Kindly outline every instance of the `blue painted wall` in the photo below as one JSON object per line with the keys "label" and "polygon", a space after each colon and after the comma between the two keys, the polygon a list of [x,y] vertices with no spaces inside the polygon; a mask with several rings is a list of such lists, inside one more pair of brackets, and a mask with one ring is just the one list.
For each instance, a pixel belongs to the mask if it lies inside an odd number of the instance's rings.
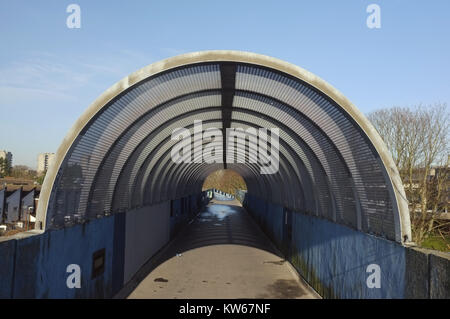
{"label": "blue painted wall", "polygon": [[123,286],[124,279],[125,257],[126,226],[126,213],[120,213],[115,215],[114,216],[114,228],[113,249],[113,253],[112,286],[112,295],[117,294]]}
{"label": "blue painted wall", "polygon": [[170,201],[165,201],[149,206],[144,206],[126,212],[125,252],[124,277],[124,283],[129,282],[142,266],[163,247],[170,241]]}
{"label": "blue painted wall", "polygon": [[176,199],[171,201],[171,205],[170,226],[170,238],[173,239],[176,235],[180,229],[182,225],[182,218],[183,220],[182,213],[182,200],[180,199]]}
{"label": "blue painted wall", "polygon": [[[16,240],[14,279],[10,297],[16,298],[75,298],[110,297],[112,293],[112,267],[113,243],[114,217],[105,217],[86,224],[60,230],[49,231],[43,234],[29,237],[24,239]],[[69,289],[66,284],[68,274],[65,269],[71,264],[78,264],[81,269],[81,289]],[[91,280],[92,270],[92,256],[95,251],[105,248],[105,268],[103,274]]]}
{"label": "blue painted wall", "polygon": [[[395,242],[363,233],[327,220],[304,214],[290,211],[276,204],[266,203],[259,198],[247,193],[241,192],[238,197],[249,212],[297,270],[304,279],[322,296],[326,298],[426,298],[433,297],[433,291],[438,291],[437,296],[441,298],[450,294],[450,271],[444,270],[446,266],[433,266],[438,264],[437,259],[440,265],[450,265],[450,256],[439,257],[429,252],[424,252],[400,245]],[[381,288],[369,288],[366,283],[368,277],[371,273],[366,272],[369,264],[376,264],[380,266],[381,272]]]}
{"label": "blue painted wall", "polygon": [[[242,196],[244,205],[281,250],[291,249],[286,255],[302,276],[325,298],[431,298],[448,298],[450,291],[450,258],[422,252],[404,247],[394,242],[366,234],[326,220],[296,212],[290,212],[281,206],[266,202],[248,194]],[[86,224],[20,239],[0,242],[0,298],[110,298],[123,287],[126,228],[126,212],[95,220]],[[205,193],[172,201],[172,213],[169,230],[174,234],[177,225],[180,230],[208,200]],[[366,269],[368,265],[373,263],[381,266],[381,289],[369,289],[366,284],[367,276]],[[81,266],[81,289],[69,289],[66,285],[67,276],[66,267],[70,264],[77,264]],[[105,272],[96,278],[91,278],[93,252],[105,248]],[[286,219],[291,225],[291,233],[287,237]],[[285,245],[288,238],[290,245]]]}
{"label": "blue painted wall", "polygon": [[[397,243],[372,236],[316,217],[293,213],[292,263],[303,277],[323,296],[327,298],[403,298],[405,289],[405,249]],[[369,274],[366,270],[369,264],[378,264],[381,269],[381,288],[367,288],[366,281]]]}
{"label": "blue painted wall", "polygon": [[251,195],[247,195],[247,201],[245,202],[247,206],[247,210],[250,211],[253,216],[256,220],[260,226],[268,236],[278,247],[282,247],[283,235],[284,208],[281,206],[266,202],[258,200]]}
{"label": "blue painted wall", "polygon": [[[126,213],[121,213],[91,221],[85,224],[59,230],[48,231],[42,234],[0,242],[0,298],[109,298],[115,295],[124,285],[124,272],[126,225]],[[173,215],[171,219],[171,232],[177,224],[180,228],[189,220],[189,216],[195,215],[200,207],[207,204],[206,191],[198,195],[187,197],[173,201]],[[81,288],[68,289],[66,282],[69,275],[66,271],[69,264],[78,264],[81,269]],[[95,278],[91,278],[92,272],[93,253],[101,249],[105,249],[105,268],[103,273]]]}
{"label": "blue painted wall", "polygon": [[7,298],[11,298],[14,279],[14,266],[16,246],[17,240],[10,240],[8,241],[0,242],[0,298],[4,299]]}

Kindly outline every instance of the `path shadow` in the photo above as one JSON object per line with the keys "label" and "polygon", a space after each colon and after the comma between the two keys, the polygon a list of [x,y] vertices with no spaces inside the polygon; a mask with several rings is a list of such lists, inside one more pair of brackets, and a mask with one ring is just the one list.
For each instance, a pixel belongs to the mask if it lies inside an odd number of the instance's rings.
{"label": "path shadow", "polygon": [[194,249],[207,246],[218,245],[241,245],[255,248],[266,251],[280,258],[272,262],[279,263],[284,262],[284,258],[280,252],[254,221],[245,209],[235,202],[231,201],[220,201],[214,200],[207,205],[180,233],[145,264],[141,268],[114,298],[125,298],[157,267],[173,257],[180,256],[185,252]]}

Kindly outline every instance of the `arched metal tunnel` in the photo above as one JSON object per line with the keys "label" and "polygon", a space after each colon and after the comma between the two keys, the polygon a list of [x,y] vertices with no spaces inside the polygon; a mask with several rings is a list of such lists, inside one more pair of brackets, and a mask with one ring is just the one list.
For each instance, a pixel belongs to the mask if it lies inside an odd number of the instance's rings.
{"label": "arched metal tunnel", "polygon": [[[242,204],[281,250],[288,246],[286,257],[306,281],[324,297],[359,298],[402,297],[409,294],[404,285],[406,268],[405,243],[411,240],[409,210],[398,171],[383,141],[364,115],[340,93],[318,77],[294,65],[269,57],[252,53],[232,51],[206,51],[181,55],[149,65],[121,80],[102,94],[81,116],[64,139],[46,176],[39,200],[36,228],[42,261],[38,270],[47,276],[56,268],[59,280],[48,284],[51,289],[38,284],[34,295],[68,296],[112,296],[122,289],[157,252],[161,250],[204,202],[203,182],[211,172],[224,168],[233,169],[243,177],[248,189]],[[85,276],[82,290],[74,292],[59,283],[64,280],[66,263],[81,265],[89,273],[98,263],[104,266],[102,277]],[[366,266],[374,263],[381,266],[387,279],[379,290],[366,287]],[[191,154],[184,150],[175,161],[172,152],[184,142]],[[230,129],[246,134],[236,139]],[[18,289],[17,296],[29,295],[29,291]],[[206,148],[214,158],[205,159]],[[189,138],[178,141],[180,135]]]}
{"label": "arched metal tunnel", "polygon": [[[273,268],[281,261],[266,263],[268,256],[282,257],[283,267],[295,267],[289,276],[299,275],[323,298],[439,298],[448,296],[448,257],[416,249],[412,245],[408,205],[398,171],[383,141],[364,115],[340,93],[318,77],[296,66],[277,59],[252,53],[232,51],[206,51],[181,55],[149,65],[121,80],[98,97],[73,126],[63,141],[46,175],[37,206],[35,229],[0,239],[0,298],[107,298],[129,296],[129,288],[136,282],[143,284],[133,294],[147,293],[148,286],[141,276],[148,265],[164,265],[175,271],[169,272],[171,289],[182,287],[189,299],[206,286],[223,296],[237,297],[286,296],[286,277]],[[208,202],[207,191],[202,191],[203,182],[210,173],[221,168],[232,169],[244,177],[248,192],[238,192],[241,203]],[[218,223],[215,219],[234,211]],[[204,277],[207,269],[209,273],[211,284]],[[274,286],[282,295],[272,294]],[[249,294],[249,281],[255,294]],[[223,280],[216,281],[218,271]]]}
{"label": "arched metal tunnel", "polygon": [[[399,242],[410,240],[411,236],[407,203],[397,170],[382,140],[363,114],[335,89],[314,75],[298,67],[276,59],[251,53],[232,51],[208,51],[181,55],[148,66],[123,79],[105,92],[92,104],[71,129],[57,153],[55,162],[47,174],[40,198],[36,227],[47,230],[67,227],[101,217],[201,192],[203,181],[212,172],[225,166],[242,174],[248,187],[248,193],[291,210],[318,217],[367,233]],[[213,128],[221,129],[227,137],[225,128],[279,128],[279,170],[273,174],[261,174],[261,168],[267,160],[250,160],[255,149],[254,139],[249,138],[249,152],[237,155],[246,158],[245,163],[226,163],[226,137],[220,150],[224,161],[213,163],[201,162],[201,153],[194,152],[191,163],[175,163],[171,158],[171,150],[176,142],[170,138],[173,130],[180,127],[193,130],[195,120],[201,120],[203,132]]]}

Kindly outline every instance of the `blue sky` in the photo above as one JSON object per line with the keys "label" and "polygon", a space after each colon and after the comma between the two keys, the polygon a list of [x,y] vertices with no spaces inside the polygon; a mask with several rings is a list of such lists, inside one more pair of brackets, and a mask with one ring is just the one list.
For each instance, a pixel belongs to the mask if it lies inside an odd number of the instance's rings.
{"label": "blue sky", "polygon": [[[42,0],[38,1],[0,0],[0,148],[13,152],[15,165],[20,164],[36,167],[37,154],[43,152],[55,152],[70,127],[95,98],[110,86],[128,74],[146,65],[168,57],[187,52],[216,49],[229,49],[256,52],[282,59],[300,66],[319,76],[342,92],[365,114],[380,108],[420,104],[449,103],[450,96],[450,1],[363,0],[257,1],[199,1],[158,1]],[[68,29],[66,8],[71,2],[81,6],[81,29]],[[381,29],[368,29],[366,7],[373,2],[381,7]]]}

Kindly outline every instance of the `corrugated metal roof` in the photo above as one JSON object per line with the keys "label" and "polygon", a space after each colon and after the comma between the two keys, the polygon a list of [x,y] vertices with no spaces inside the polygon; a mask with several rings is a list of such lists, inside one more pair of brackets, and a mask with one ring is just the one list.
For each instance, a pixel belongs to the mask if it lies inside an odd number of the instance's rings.
{"label": "corrugated metal roof", "polygon": [[[65,227],[101,216],[180,197],[201,191],[203,180],[213,171],[223,167],[220,163],[209,164],[203,163],[177,164],[171,161],[170,152],[175,142],[170,139],[173,130],[178,127],[192,128],[195,119],[203,121],[203,130],[215,127],[223,131],[224,113],[222,107],[224,92],[221,81],[221,62],[189,65],[156,75],[135,85],[103,107],[93,120],[88,123],[72,145],[58,173],[51,195],[47,211],[47,228]],[[260,175],[261,162],[249,163],[252,154],[241,154],[247,159],[247,163],[227,164],[243,176],[248,186],[248,191],[289,208],[322,217],[344,225],[392,239],[396,239],[393,204],[381,163],[376,152],[361,128],[331,99],[303,82],[279,71],[263,67],[235,62],[235,67],[226,72],[236,72],[234,77],[227,76],[227,81],[235,79],[235,85],[227,84],[227,98],[233,97],[229,125],[235,128],[267,128],[278,127],[280,131],[280,165],[277,174]]]}

